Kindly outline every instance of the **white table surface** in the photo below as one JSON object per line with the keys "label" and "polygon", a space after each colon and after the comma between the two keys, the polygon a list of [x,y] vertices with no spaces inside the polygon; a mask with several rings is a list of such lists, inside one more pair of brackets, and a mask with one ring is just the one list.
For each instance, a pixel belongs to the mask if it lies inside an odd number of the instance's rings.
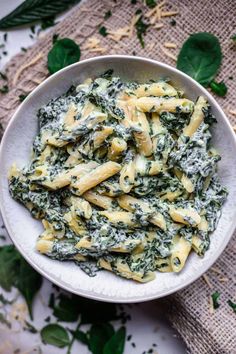
{"label": "white table surface", "polygon": [[[186,348],[184,344],[177,334],[165,318],[165,315],[159,305],[158,300],[150,302],[125,307],[125,311],[131,315],[131,320],[126,323],[127,334],[132,334],[132,340],[126,343],[125,354],[140,354],[153,348],[153,353],[164,354],[182,354],[186,353]],[[14,321],[12,330],[7,329],[0,325],[0,354],[13,354],[15,349],[20,349],[20,353],[34,354],[38,353],[51,354],[65,354],[66,350],[47,345],[47,346],[42,345],[39,334],[33,334],[23,331],[18,321]],[[18,53],[22,47],[27,47],[33,44],[36,39],[29,38],[31,31],[27,28],[8,31],[8,36],[6,46],[7,56],[2,56],[0,63],[0,70],[14,54]],[[47,305],[50,294],[53,290],[52,285],[49,281],[45,279],[41,290],[34,303],[34,326],[39,329],[46,325],[44,320],[51,312]],[[0,18],[7,14],[23,1],[21,0],[0,0]],[[88,348],[77,342],[73,347],[72,354],[85,354],[89,353]],[[1,241],[1,244],[10,242],[9,238],[5,229],[1,228],[2,220],[0,215],[0,234],[7,236],[6,241]],[[2,308],[0,303],[0,310],[6,311],[9,315],[12,311],[12,306]],[[9,294],[0,289],[0,292],[10,298],[14,298],[14,292]],[[24,303],[22,298],[18,296],[16,302],[18,304]],[[0,40],[2,43],[3,33],[0,31]],[[134,349],[131,345],[132,341],[137,345]],[[67,327],[73,328],[73,324],[66,324]],[[157,344],[157,347],[152,347],[153,342]],[[17,305],[14,305],[14,309],[17,310]],[[27,313],[25,318],[29,320]],[[39,348],[41,346],[41,353]]]}

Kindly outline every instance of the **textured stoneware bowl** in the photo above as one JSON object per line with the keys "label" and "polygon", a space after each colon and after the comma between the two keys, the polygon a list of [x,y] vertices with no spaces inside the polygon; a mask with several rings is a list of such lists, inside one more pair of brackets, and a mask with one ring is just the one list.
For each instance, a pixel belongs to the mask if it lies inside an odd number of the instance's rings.
{"label": "textured stoneware bowl", "polygon": [[[0,202],[3,219],[12,240],[25,259],[41,274],[64,289],[83,296],[104,301],[117,302],[139,302],[161,297],[176,292],[191,283],[203,274],[218,258],[228,243],[236,225],[236,142],[234,133],[222,110],[212,96],[200,85],[183,73],[165,64],[152,60],[137,57],[125,56],[105,56],[85,60],[70,66],[53,75],[36,88],[25,100],[16,111],[4,135],[1,146],[0,157]],[[222,182],[229,189],[229,196],[223,208],[222,215],[216,230],[211,236],[210,248],[202,259],[192,252],[186,265],[180,274],[168,273],[158,273],[154,281],[145,284],[141,284],[126,280],[106,271],[99,272],[96,277],[90,278],[75,265],[71,262],[61,262],[50,259],[36,252],[35,247],[36,239],[42,231],[41,222],[33,219],[25,208],[10,197],[8,190],[7,174],[12,163],[16,162],[18,166],[23,166],[29,162],[32,143],[38,130],[37,118],[36,114],[39,108],[53,98],[57,97],[66,91],[73,84],[79,83],[89,77],[96,77],[109,69],[113,69],[115,74],[126,80],[144,82],[150,79],[170,78],[177,87],[184,90],[188,98],[195,100],[200,95],[206,96],[219,123],[213,127],[213,143],[219,151],[222,157],[218,172]]]}

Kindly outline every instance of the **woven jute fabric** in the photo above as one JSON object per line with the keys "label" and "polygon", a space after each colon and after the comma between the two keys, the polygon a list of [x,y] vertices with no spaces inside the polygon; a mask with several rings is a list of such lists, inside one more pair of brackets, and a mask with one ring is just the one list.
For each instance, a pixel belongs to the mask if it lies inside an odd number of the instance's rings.
{"label": "woven jute fabric", "polygon": [[[176,25],[171,24],[171,19],[167,17],[162,19],[164,26],[160,29],[149,28],[145,40],[145,48],[142,49],[135,33],[130,37],[126,37],[117,43],[107,37],[102,37],[98,32],[99,27],[104,23],[104,15],[109,9],[113,14],[105,23],[107,30],[114,30],[129,25],[136,10],[140,8],[147,12],[147,9],[140,0],[133,6],[129,0],[87,0],[73,8],[68,14],[66,18],[53,28],[51,32],[40,38],[34,46],[13,58],[6,67],[7,74],[9,79],[9,93],[0,96],[0,121],[3,132],[20,102],[19,95],[29,93],[48,76],[46,61],[48,52],[52,46],[52,37],[55,32],[61,37],[69,37],[75,40],[80,45],[82,53],[81,60],[90,57],[100,54],[85,48],[89,38],[94,36],[101,40],[100,46],[106,49],[104,54],[124,54],[137,55],[159,60],[175,66],[175,61],[166,56],[161,47],[164,42],[173,42],[177,44],[177,49],[170,49],[172,53],[176,55],[183,42],[191,33],[205,31],[213,33],[219,38],[223,53],[223,62],[217,80],[224,79],[228,87],[228,92],[225,98],[216,98],[226,112],[232,124],[236,124],[236,116],[230,115],[229,110],[236,110],[236,92],[235,88],[236,70],[236,46],[231,39],[232,35],[236,33],[236,5],[235,0],[177,0],[166,3],[165,10],[178,10],[180,14],[175,17]],[[236,315],[226,302],[230,299],[235,299],[236,295],[236,233],[227,248],[213,268],[207,273],[212,289],[202,277],[185,289],[172,296],[168,297],[166,301],[169,309],[168,316],[173,325],[184,339],[190,352],[196,354],[236,354]],[[209,310],[209,300],[211,293],[217,290],[221,293],[220,307],[211,314]],[[31,62],[31,66],[23,68]]]}

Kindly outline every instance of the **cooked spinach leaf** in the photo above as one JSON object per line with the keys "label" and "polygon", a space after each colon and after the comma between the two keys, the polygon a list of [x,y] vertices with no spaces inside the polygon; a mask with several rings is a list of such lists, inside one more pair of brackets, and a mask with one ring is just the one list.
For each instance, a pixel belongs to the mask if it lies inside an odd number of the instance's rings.
{"label": "cooked spinach leaf", "polygon": [[52,74],[63,68],[80,60],[80,47],[72,40],[68,38],[64,38],[62,39],[56,40],[51,50],[49,51],[48,56],[48,69],[50,73],[51,74]]}
{"label": "cooked spinach leaf", "polygon": [[221,64],[222,56],[221,49],[219,41],[217,37],[210,33],[204,32],[200,32],[191,35],[184,43],[182,47],[178,56],[177,63],[177,68],[190,76],[203,85],[207,87],[215,77],[218,71]]}
{"label": "cooked spinach leaf", "polygon": [[61,326],[57,324],[50,324],[41,329],[41,333],[40,331],[42,341],[46,344],[50,344],[60,348],[63,348],[69,345],[70,341],[69,335],[67,331]]}
{"label": "cooked spinach leaf", "polygon": [[227,87],[223,81],[222,81],[218,83],[217,82],[213,80],[210,84],[210,86],[211,90],[219,96],[223,96],[222,97],[226,95],[227,93],[227,89],[228,91]]}
{"label": "cooked spinach leaf", "polygon": [[27,24],[47,18],[51,18],[60,13],[66,10],[71,6],[79,2],[81,0],[49,0],[51,1],[45,0],[26,0],[9,14],[0,20],[0,29],[6,29],[16,27]]}

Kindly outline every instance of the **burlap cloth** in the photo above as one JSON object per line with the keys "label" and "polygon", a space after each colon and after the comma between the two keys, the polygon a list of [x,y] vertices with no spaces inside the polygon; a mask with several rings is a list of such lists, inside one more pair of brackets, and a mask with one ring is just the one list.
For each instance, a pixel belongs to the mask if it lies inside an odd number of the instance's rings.
{"label": "burlap cloth", "polygon": [[[101,39],[101,46],[107,49],[104,54],[134,54],[134,50],[138,55],[163,61],[175,66],[175,62],[166,56],[160,48],[159,44],[166,42],[175,42],[179,48],[190,33],[205,31],[214,33],[220,40],[224,55],[223,62],[218,79],[224,79],[228,87],[228,93],[226,98],[216,98],[227,113],[229,109],[236,110],[236,94],[234,89],[236,76],[236,47],[230,37],[236,33],[236,0],[182,0],[177,0],[167,3],[166,9],[179,10],[180,14],[175,17],[176,21],[175,27],[170,25],[171,18],[163,18],[164,27],[160,30],[150,29],[145,38],[146,47],[142,49],[135,34],[130,38],[125,38],[117,43],[98,34],[98,28],[104,21],[104,15],[107,10],[111,10],[112,16],[106,21],[105,26],[109,29],[116,29],[128,25],[137,8],[143,7],[140,0],[136,5],[132,5],[130,0],[120,1],[87,0],[73,8],[65,19],[56,26],[45,36],[39,39],[37,43],[25,53],[21,53],[13,58],[6,67],[9,80],[9,93],[0,96],[0,121],[3,131],[20,102],[18,96],[32,91],[47,75],[46,60],[48,52],[52,45],[52,34],[56,33],[63,37],[69,37],[76,40],[80,44],[82,51],[82,59],[97,55],[98,53],[83,49],[89,37],[94,36]],[[231,354],[236,353],[236,315],[227,303],[228,299],[236,300],[236,261],[235,234],[229,245],[212,270],[207,273],[212,289],[202,277],[185,289],[167,298],[169,311],[168,316],[173,325],[184,339],[190,352],[195,354]],[[211,293],[217,290],[221,293],[220,306],[212,315],[209,310],[209,300]],[[32,65],[19,74],[19,68],[32,61]],[[236,123],[236,116],[228,114],[229,118],[233,124]],[[217,274],[215,270],[220,270],[221,274]],[[178,50],[171,52],[178,54]]]}

